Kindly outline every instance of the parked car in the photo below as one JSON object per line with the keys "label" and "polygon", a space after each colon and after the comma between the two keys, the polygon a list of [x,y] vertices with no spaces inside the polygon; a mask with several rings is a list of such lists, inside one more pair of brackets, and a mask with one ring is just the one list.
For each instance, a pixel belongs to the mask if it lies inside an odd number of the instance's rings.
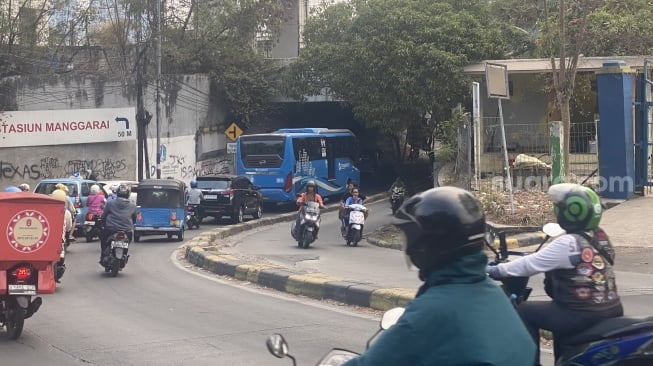
{"label": "parked car", "polygon": [[77,210],[77,214],[75,218],[76,222],[75,227],[76,225],[75,233],[84,233],[83,227],[87,211],[86,201],[90,192],[90,187],[98,182],[92,180],[68,178],[61,178],[59,179],[50,179],[40,180],[34,188],[34,193],[50,194],[55,190],[55,186],[59,183],[65,184],[68,189],[68,194],[75,207]]}
{"label": "parked car", "polygon": [[262,212],[262,207],[263,199],[258,186],[253,185],[247,177],[228,174],[215,175],[197,177],[198,188],[202,190],[204,198],[201,202],[199,209],[199,214],[200,222],[204,217],[211,216],[219,219],[224,216],[229,216],[233,223],[243,222],[243,215],[251,215],[255,219],[261,218]]}
{"label": "parked car", "polygon": [[121,184],[125,184],[130,188],[131,192],[129,200],[136,204],[137,200],[137,190],[139,182],[135,181],[121,180],[112,180],[110,181],[98,181],[97,183],[103,190],[106,195],[112,187],[116,187]]}

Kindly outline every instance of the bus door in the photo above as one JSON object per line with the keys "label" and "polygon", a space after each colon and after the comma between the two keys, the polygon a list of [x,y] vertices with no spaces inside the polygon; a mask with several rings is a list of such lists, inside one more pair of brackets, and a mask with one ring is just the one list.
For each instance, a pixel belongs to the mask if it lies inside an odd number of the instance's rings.
{"label": "bus door", "polygon": [[321,147],[321,151],[322,157],[327,159],[327,172],[329,181],[334,181],[336,178],[336,165],[335,142],[333,138],[328,139],[322,138],[320,139]]}

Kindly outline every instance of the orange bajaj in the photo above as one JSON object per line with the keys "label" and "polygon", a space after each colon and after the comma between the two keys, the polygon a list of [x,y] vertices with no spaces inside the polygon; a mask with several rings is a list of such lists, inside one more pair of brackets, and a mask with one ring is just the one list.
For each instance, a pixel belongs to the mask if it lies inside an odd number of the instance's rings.
{"label": "orange bajaj", "polygon": [[42,302],[41,297],[34,297],[39,294],[53,294],[56,288],[55,275],[56,265],[60,258],[64,221],[64,202],[43,195],[30,193],[8,193],[0,192],[0,328],[5,326],[9,339],[17,339],[22,332],[24,320],[32,316],[39,308]]}

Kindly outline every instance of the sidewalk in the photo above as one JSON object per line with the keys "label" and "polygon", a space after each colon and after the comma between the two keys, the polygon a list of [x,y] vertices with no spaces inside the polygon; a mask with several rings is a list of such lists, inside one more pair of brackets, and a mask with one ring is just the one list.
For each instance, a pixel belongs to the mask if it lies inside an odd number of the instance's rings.
{"label": "sidewalk", "polygon": [[[321,273],[310,273],[267,263],[251,263],[237,255],[220,253],[214,243],[228,236],[258,227],[294,220],[297,214],[293,212],[275,217],[266,217],[250,222],[212,230],[199,235],[181,247],[188,261],[201,268],[220,275],[226,275],[282,291],[318,299],[330,299],[349,304],[373,308],[379,310],[385,310],[398,306],[404,306],[415,297],[415,289],[385,287],[367,282],[342,278]],[[603,225],[616,245],[625,246],[653,246],[653,239],[645,237],[647,233],[646,226],[639,222],[653,216],[653,200],[649,198],[635,198],[630,201],[609,210],[604,214]],[[539,244],[544,236],[543,232],[530,234],[519,234],[509,238],[509,245],[522,247]],[[400,249],[399,243],[388,243],[376,238],[368,236],[368,243],[395,249]],[[374,201],[383,199],[386,195],[380,194],[369,198]],[[336,210],[338,205],[330,205],[324,212]],[[639,241],[635,242],[636,235],[642,236]]]}

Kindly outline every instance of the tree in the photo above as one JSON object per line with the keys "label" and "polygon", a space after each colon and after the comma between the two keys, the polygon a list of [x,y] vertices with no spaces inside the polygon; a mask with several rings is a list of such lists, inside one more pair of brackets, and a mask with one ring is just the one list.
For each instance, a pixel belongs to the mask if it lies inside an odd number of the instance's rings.
{"label": "tree", "polygon": [[[279,68],[273,63],[267,61],[256,47],[255,41],[263,32],[274,40],[280,31],[282,22],[290,15],[289,11],[292,7],[293,0],[224,0],[217,3],[213,0],[191,0],[187,12],[173,11],[168,9],[169,18],[164,36],[165,44],[166,72],[204,72],[210,74],[219,98],[226,102],[229,107],[227,119],[239,122],[242,127],[248,127],[270,107],[268,102],[274,91],[274,81]],[[180,16],[174,14],[185,14]]]}
{"label": "tree", "polygon": [[[391,134],[397,131],[423,129],[429,115],[432,122],[446,120],[452,107],[462,100],[470,92],[462,69],[468,62],[503,57],[506,49],[499,24],[493,21],[485,2],[474,0],[394,0],[354,0],[348,3],[340,3],[321,8],[305,25],[303,36],[305,47],[301,49],[297,62],[291,65],[285,80],[285,93],[296,98],[327,92],[350,105],[355,115],[369,127],[374,127]],[[432,125],[427,130],[434,131]]]}
{"label": "tree", "polygon": [[[564,161],[569,163],[571,121],[570,110],[570,102],[574,91],[576,75],[579,58],[588,38],[587,30],[588,26],[587,18],[589,13],[602,1],[598,0],[558,0],[557,7],[557,13],[551,13],[550,9],[555,11],[555,5],[549,8],[549,3],[545,0],[544,7],[543,38],[541,51],[550,58],[552,73],[552,79],[556,97],[556,103],[560,110],[564,133]],[[565,175],[569,177],[571,164],[566,163],[565,168]]]}

